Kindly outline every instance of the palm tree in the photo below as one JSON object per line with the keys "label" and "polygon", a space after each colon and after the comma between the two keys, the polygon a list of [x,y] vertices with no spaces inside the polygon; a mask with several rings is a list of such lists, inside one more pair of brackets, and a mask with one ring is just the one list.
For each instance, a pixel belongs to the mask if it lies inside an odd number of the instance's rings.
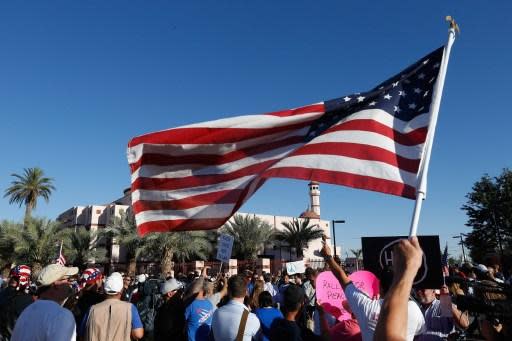
{"label": "palm tree", "polygon": [[99,246],[100,239],[97,233],[90,230],[86,230],[85,227],[80,227],[75,230],[73,229],[67,229],[63,231],[64,249],[64,253],[68,261],[72,264],[81,268],[83,268],[88,262],[100,263],[106,261],[106,248]]}
{"label": "palm tree", "polygon": [[152,233],[147,236],[147,242],[143,249],[144,255],[161,260],[160,265],[161,273],[165,275],[171,272],[173,265],[172,260],[174,258],[182,263],[193,258],[198,259],[206,259],[211,246],[207,238],[207,234],[202,231],[193,231],[189,232],[176,232]]}
{"label": "palm tree", "polygon": [[221,228],[221,233],[225,233],[231,235],[234,239],[232,255],[240,259],[256,259],[258,252],[264,248],[265,243],[273,239],[274,232],[272,226],[255,216],[243,215],[237,214]]}
{"label": "palm tree", "polygon": [[212,248],[212,245],[209,240],[206,232],[202,231],[192,231],[188,232],[176,232],[176,247],[174,252],[174,256],[179,262],[183,262],[188,261],[194,259],[199,259],[204,260],[208,258],[209,252]]}
{"label": "palm tree", "polygon": [[206,239],[207,239],[210,246],[209,253],[207,258],[211,259],[215,259],[217,252],[217,246],[219,235],[219,230],[209,230],[205,231],[206,235]]}
{"label": "palm tree", "polygon": [[116,217],[102,230],[98,236],[100,238],[105,237],[111,239],[116,242],[121,246],[125,248],[128,261],[128,268],[127,272],[130,274],[135,274],[136,270],[136,263],[145,242],[145,238],[138,237],[134,214],[130,211],[126,212],[121,212],[120,216]]}
{"label": "palm tree", "polygon": [[362,249],[350,249],[351,253],[353,254],[356,259],[356,270],[359,270],[359,260],[360,258],[362,253]]}
{"label": "palm tree", "polygon": [[10,221],[5,220],[0,223],[0,265],[2,268],[2,276],[6,279],[9,275],[9,270],[12,264],[16,262],[16,257],[14,252],[15,244],[15,240],[10,236],[17,233],[22,230],[22,224],[15,223]]}
{"label": "palm tree", "polygon": [[4,197],[9,197],[9,204],[18,203],[20,207],[23,203],[25,206],[25,216],[24,221],[26,226],[30,218],[32,210],[36,208],[38,196],[44,198],[47,203],[51,194],[55,189],[52,178],[45,177],[42,169],[37,167],[25,169],[23,175],[15,174],[10,174],[17,179],[11,181],[11,186],[6,189],[5,192]]}
{"label": "palm tree", "polygon": [[321,238],[324,233],[322,229],[318,228],[318,224],[313,225],[309,225],[310,221],[308,218],[302,219],[298,219],[294,218],[291,222],[283,222],[284,230],[280,231],[276,234],[276,238],[278,241],[285,242],[291,247],[294,247],[296,250],[296,255],[299,259],[303,257],[303,250],[308,247],[309,242],[316,239]]}
{"label": "palm tree", "polygon": [[58,256],[58,246],[61,239],[62,235],[59,231],[59,224],[45,219],[30,219],[24,229],[10,229],[8,234],[2,234],[0,241],[0,249],[9,248],[9,245],[13,245],[12,251],[13,257],[17,262],[27,264],[31,266],[33,275],[37,275],[44,265],[54,262]]}

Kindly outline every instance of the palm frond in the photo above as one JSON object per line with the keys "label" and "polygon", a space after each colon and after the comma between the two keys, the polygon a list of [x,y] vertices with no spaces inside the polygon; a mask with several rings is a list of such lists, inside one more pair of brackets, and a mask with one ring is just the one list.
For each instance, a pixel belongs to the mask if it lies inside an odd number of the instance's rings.
{"label": "palm frond", "polygon": [[286,242],[290,247],[294,247],[296,250],[297,257],[303,257],[303,250],[308,247],[309,242],[322,237],[324,231],[317,226],[319,225],[310,225],[310,220],[306,218],[307,219],[297,219],[295,218],[291,221],[287,222],[283,222],[284,229],[280,231],[276,234],[276,239],[282,242]]}
{"label": "palm frond", "polygon": [[221,228],[220,232],[228,234],[234,238],[233,255],[234,256],[240,259],[256,259],[258,253],[263,250],[264,244],[272,240],[274,235],[274,230],[270,225],[254,215],[253,216],[237,214]]}

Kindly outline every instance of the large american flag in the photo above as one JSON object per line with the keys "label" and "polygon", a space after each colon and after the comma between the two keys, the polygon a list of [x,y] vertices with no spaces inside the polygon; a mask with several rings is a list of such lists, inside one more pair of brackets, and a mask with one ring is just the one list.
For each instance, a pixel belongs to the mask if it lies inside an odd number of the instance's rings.
{"label": "large american flag", "polygon": [[264,114],[242,116],[189,125],[135,137],[129,143],[127,153],[132,175],[132,203],[140,235],[156,231],[176,231],[218,228],[229,219],[252,194],[270,177],[277,177],[312,180],[381,192],[415,199],[419,171],[431,115],[430,110],[434,86],[437,80],[443,55],[443,46],[418,61],[400,73],[367,92],[357,93],[298,108]]}

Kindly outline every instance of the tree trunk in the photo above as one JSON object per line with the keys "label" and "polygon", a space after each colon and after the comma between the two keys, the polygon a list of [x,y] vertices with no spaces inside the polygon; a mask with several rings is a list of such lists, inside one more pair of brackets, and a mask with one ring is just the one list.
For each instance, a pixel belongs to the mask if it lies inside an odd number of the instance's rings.
{"label": "tree trunk", "polygon": [[32,270],[31,277],[32,275],[32,279],[34,282],[37,278],[42,269],[42,267],[41,263],[37,262],[33,262],[35,263],[32,263],[31,272]]}
{"label": "tree trunk", "polygon": [[10,274],[10,270],[12,265],[12,263],[8,262],[10,263],[5,264],[5,265],[2,269],[1,274],[3,277],[4,278],[8,278]]}
{"label": "tree trunk", "polygon": [[303,257],[303,247],[304,249],[303,245],[298,244],[295,246],[296,250],[296,255],[298,259],[302,259]]}
{"label": "tree trunk", "polygon": [[130,257],[128,262],[128,266],[127,273],[131,276],[137,275],[136,274],[136,258],[134,257]]}
{"label": "tree trunk", "polygon": [[161,273],[165,278],[169,272],[170,274],[172,270],[172,260],[173,254],[172,249],[168,248],[165,248],[163,256],[161,262]]}
{"label": "tree trunk", "polygon": [[31,216],[32,206],[29,204],[27,204],[25,208],[24,223],[24,228],[26,229],[28,225],[29,220],[30,222]]}

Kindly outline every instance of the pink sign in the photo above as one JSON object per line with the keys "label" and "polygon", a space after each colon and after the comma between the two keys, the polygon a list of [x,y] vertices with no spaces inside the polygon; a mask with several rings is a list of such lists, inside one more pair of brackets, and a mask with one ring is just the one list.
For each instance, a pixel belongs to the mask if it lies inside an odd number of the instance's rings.
{"label": "pink sign", "polygon": [[[326,311],[334,316],[339,320],[345,320],[350,318],[350,314],[343,307],[343,301],[347,300],[340,284],[331,271],[326,271],[318,274],[316,281],[316,297]],[[366,271],[357,271],[349,276],[355,286],[372,298],[377,297],[379,293],[379,281],[373,273]]]}

